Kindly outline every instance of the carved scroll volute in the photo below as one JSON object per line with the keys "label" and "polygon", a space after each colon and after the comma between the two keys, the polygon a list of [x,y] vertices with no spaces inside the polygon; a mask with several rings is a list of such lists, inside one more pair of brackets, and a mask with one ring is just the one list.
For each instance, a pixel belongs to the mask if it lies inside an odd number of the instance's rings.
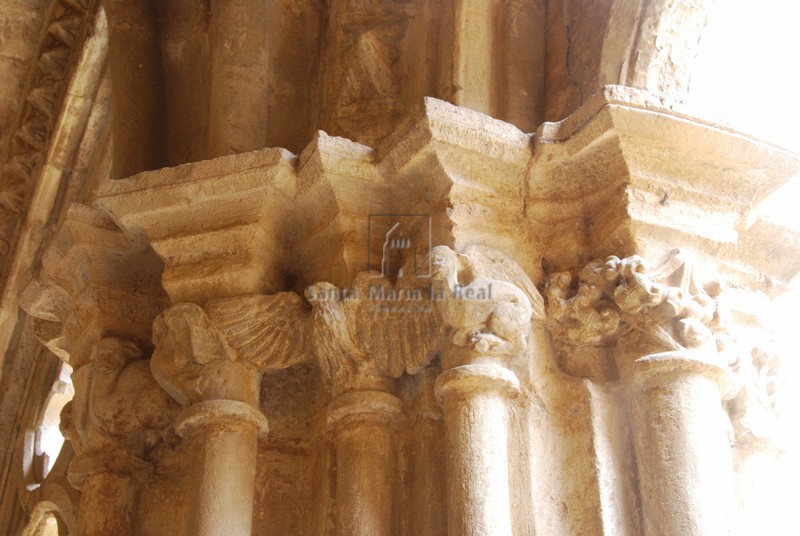
{"label": "carved scroll volute", "polygon": [[525,355],[531,330],[532,321],[544,319],[543,299],[527,275],[518,264],[500,252],[480,246],[472,246],[459,253],[441,245],[431,250],[434,302],[444,324],[450,329],[449,336],[451,351],[446,353],[453,362],[443,363],[445,369],[461,365],[476,359],[493,360],[505,366]]}
{"label": "carved scroll volute", "polygon": [[562,368],[570,374],[601,380],[615,380],[633,360],[643,356],[678,350],[694,350],[715,354],[725,349],[724,313],[719,309],[716,299],[721,287],[715,282],[700,286],[690,265],[676,249],[659,269],[649,272],[643,259],[637,256],[621,259],[611,256],[603,260],[595,260],[582,269],[576,280],[567,272],[554,274],[549,279],[546,292],[549,329],[558,350]]}
{"label": "carved scroll volute", "polygon": [[61,431],[72,443],[77,455],[70,466],[69,474],[70,482],[79,490],[87,477],[98,472],[129,474],[145,469],[147,451],[162,439],[177,412],[177,406],[155,381],[149,369],[149,361],[143,358],[143,352],[134,342],[109,336],[100,341],[93,350],[90,362],[74,372],[75,398],[62,409]]}
{"label": "carved scroll volute", "polygon": [[440,346],[441,320],[432,308],[428,289],[407,281],[399,281],[395,284],[375,272],[362,272],[355,277],[352,288],[340,289],[329,283],[318,283],[306,289],[306,296],[312,305],[312,324],[315,348],[325,383],[334,396],[349,390],[375,389],[381,391],[391,391],[392,379],[400,377],[403,373],[415,374],[423,369],[435,356]]}

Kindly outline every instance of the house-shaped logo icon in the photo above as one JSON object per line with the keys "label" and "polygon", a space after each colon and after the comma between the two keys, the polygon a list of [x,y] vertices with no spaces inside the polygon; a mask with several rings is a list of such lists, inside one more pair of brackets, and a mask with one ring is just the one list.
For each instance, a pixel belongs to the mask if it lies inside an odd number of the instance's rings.
{"label": "house-shaped logo icon", "polygon": [[431,269],[424,259],[431,247],[431,219],[429,215],[421,214],[370,214],[368,228],[369,243],[368,248],[368,261],[370,270],[380,271],[381,276],[394,279],[404,277],[430,278]]}

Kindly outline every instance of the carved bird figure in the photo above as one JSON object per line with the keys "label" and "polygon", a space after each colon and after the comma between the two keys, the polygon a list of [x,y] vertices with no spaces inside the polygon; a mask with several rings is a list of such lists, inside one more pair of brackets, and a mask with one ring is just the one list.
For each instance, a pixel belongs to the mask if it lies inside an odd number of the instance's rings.
{"label": "carved bird figure", "polygon": [[248,295],[208,302],[204,308],[211,322],[226,339],[229,346],[237,352],[239,357],[265,372],[290,367],[307,359],[309,353],[308,342],[308,331],[310,319],[310,313],[307,303],[297,294],[290,291],[267,295]]}
{"label": "carved bird figure", "polygon": [[542,297],[522,268],[502,253],[482,246],[470,246],[459,254],[449,248],[442,246],[431,249],[433,279],[450,297],[435,301],[444,322],[453,328],[451,338],[456,345],[473,345],[476,350],[484,352],[495,351],[513,354],[521,352],[524,346],[532,318],[544,319],[544,305]]}
{"label": "carved bird figure", "polygon": [[305,293],[312,305],[314,342],[325,381],[332,387],[361,380],[368,381],[378,376],[398,377],[405,372],[413,374],[419,371],[433,358],[438,348],[441,330],[439,317],[431,310],[429,301],[408,289],[399,289],[387,280],[371,272],[358,274],[349,293],[327,282],[311,285]]}

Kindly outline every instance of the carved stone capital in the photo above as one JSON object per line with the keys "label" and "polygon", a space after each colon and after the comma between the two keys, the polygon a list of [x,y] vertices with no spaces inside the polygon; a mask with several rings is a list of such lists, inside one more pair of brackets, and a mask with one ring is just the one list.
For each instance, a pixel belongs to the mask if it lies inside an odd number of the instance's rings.
{"label": "carved stone capital", "polygon": [[156,379],[169,394],[184,407],[207,400],[222,399],[238,400],[252,404],[257,404],[260,375],[257,369],[237,359],[236,354],[219,331],[212,324],[206,313],[199,305],[186,303],[173,306],[162,313],[156,320],[153,328],[155,348],[151,362],[151,368]]}
{"label": "carved stone capital", "polygon": [[108,335],[123,336],[146,348],[149,344],[153,319],[169,303],[160,283],[163,265],[143,237],[121,231],[108,215],[96,209],[75,204],[70,209],[66,219],[43,255],[41,270],[21,294],[20,305],[33,319],[37,336],[53,353],[76,369],[87,363],[96,344]]}
{"label": "carved stone capital", "polygon": [[470,246],[459,254],[444,245],[431,249],[432,275],[435,296],[434,303],[445,325],[450,328],[450,344],[465,351],[447,351],[445,357],[456,357],[455,361],[443,365],[448,368],[480,358],[494,357],[504,361],[524,355],[528,342],[532,320],[544,317],[543,300],[528,276],[517,263],[500,252],[479,246]]}
{"label": "carved stone capital", "polygon": [[428,287],[401,280],[394,284],[374,272],[362,272],[356,276],[352,288],[338,288],[328,283],[318,283],[307,288],[306,295],[312,306],[315,349],[326,385],[335,396],[349,390],[368,390],[391,391],[393,379],[405,373],[414,374],[423,369],[437,353],[440,344],[441,322],[432,305]]}
{"label": "carved stone capital", "polygon": [[293,293],[280,293],[272,295],[248,295],[208,302],[204,307],[189,303],[178,304],[164,311],[156,320],[154,326],[154,341],[156,345],[152,362],[153,372],[160,384],[183,406],[216,399],[236,400],[256,406],[258,401],[258,390],[262,373],[287,367],[305,361],[307,353],[306,347],[308,316],[307,306],[299,296]]}
{"label": "carved stone capital", "polygon": [[145,460],[148,450],[162,440],[177,411],[177,406],[156,382],[150,371],[149,360],[145,359],[139,346],[128,340],[110,337],[100,341],[94,348],[90,362],[72,373],[76,396],[62,409],[61,430],[65,437],[70,440],[78,456],[70,464],[70,480],[80,484],[85,476],[97,472],[128,474],[144,469],[148,464]]}
{"label": "carved stone capital", "polygon": [[737,451],[745,456],[765,448],[776,450],[788,448],[792,441],[792,423],[796,420],[793,409],[792,392],[791,355],[795,346],[794,339],[793,318],[787,315],[787,304],[792,310],[796,301],[790,294],[774,300],[762,292],[744,289],[732,289],[725,292],[720,298],[731,313],[730,338],[736,355],[731,367],[734,382],[735,394],[726,403]]}
{"label": "carved stone capital", "polygon": [[562,368],[570,374],[606,380],[615,379],[632,361],[647,355],[692,349],[715,355],[725,348],[723,318],[716,299],[721,289],[716,282],[704,285],[699,284],[690,264],[675,250],[664,264],[656,270],[648,270],[644,260],[637,256],[621,259],[613,256],[591,262],[580,271],[576,279],[568,272],[556,273],[549,278],[546,293],[549,328],[559,354]]}

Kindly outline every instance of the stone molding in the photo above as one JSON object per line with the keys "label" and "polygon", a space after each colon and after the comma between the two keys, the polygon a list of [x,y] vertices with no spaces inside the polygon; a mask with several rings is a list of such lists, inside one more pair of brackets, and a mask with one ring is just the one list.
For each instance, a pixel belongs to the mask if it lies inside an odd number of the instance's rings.
{"label": "stone molding", "polygon": [[58,127],[59,115],[63,112],[62,107],[70,98],[68,88],[76,71],[85,40],[91,33],[99,4],[99,0],[58,0],[54,5],[47,20],[38,55],[16,128],[7,140],[8,144],[0,153],[5,157],[0,175],[3,186],[0,195],[0,271],[3,284],[11,267],[12,255],[27,208],[27,203],[33,195],[38,176],[49,159],[50,144]]}
{"label": "stone molding", "polygon": [[733,393],[734,387],[731,370],[728,366],[707,358],[702,353],[678,350],[649,355],[636,360],[633,364],[632,374],[635,388],[647,389],[664,384],[665,376],[678,376],[688,374],[707,377],[715,383],[724,397],[728,397]]}
{"label": "stone molding", "polygon": [[392,424],[402,420],[403,406],[402,400],[392,394],[382,391],[359,390],[345,392],[334,399],[328,407],[327,425],[332,428],[342,427],[367,421]]}
{"label": "stone molding", "polygon": [[520,391],[520,382],[516,375],[505,367],[495,364],[470,364],[456,366],[444,372],[436,379],[435,388],[437,399],[441,402],[450,395],[457,396],[463,396],[476,391],[495,391],[513,394]]}
{"label": "stone molding", "polygon": [[260,411],[248,404],[232,400],[217,399],[200,402],[186,408],[178,415],[176,425],[176,432],[180,437],[191,438],[196,428],[210,427],[218,431],[242,428],[252,428],[258,430],[260,438],[265,438],[269,431],[267,419]]}

